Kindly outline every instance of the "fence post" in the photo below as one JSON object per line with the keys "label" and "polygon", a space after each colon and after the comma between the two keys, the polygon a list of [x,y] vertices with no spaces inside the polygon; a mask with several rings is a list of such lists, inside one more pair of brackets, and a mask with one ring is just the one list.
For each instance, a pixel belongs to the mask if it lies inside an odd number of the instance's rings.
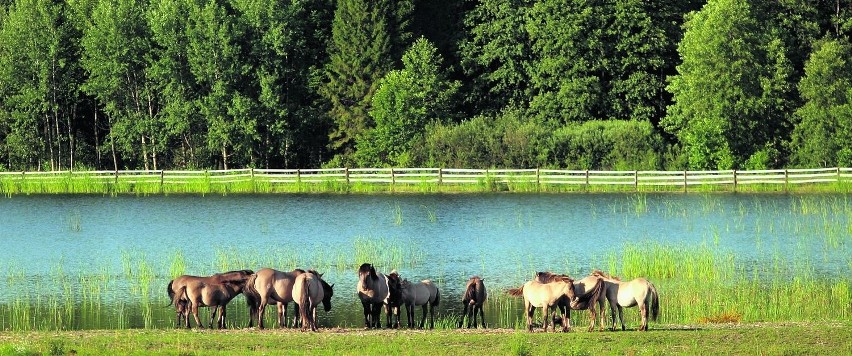
{"label": "fence post", "polygon": [[164,170],[161,170],[160,173],[160,193],[162,194],[164,191]]}
{"label": "fence post", "polygon": [[438,176],[437,183],[439,187],[442,183],[442,174],[443,170],[442,168],[438,168]]}
{"label": "fence post", "polygon": [[838,187],[840,187],[842,182],[841,169],[839,166],[836,169],[837,179],[837,183]]}
{"label": "fence post", "polygon": [[789,187],[788,188],[789,183],[788,170],[786,169],[784,169],[784,191],[788,193]]}
{"label": "fence post", "polygon": [[585,187],[587,191],[588,191],[590,187],[589,174],[589,170],[585,170]]}
{"label": "fence post", "polygon": [[302,191],[301,182],[301,169],[296,169],[296,179],[297,191],[300,192]]}
{"label": "fence post", "polygon": [[345,179],[347,186],[350,184],[349,171],[348,167],[347,167],[345,168],[344,169]]}
{"label": "fence post", "polygon": [[394,169],[392,168],[390,168],[391,180],[391,191],[395,190],[394,189],[395,183],[395,178]]}
{"label": "fence post", "polygon": [[684,169],[683,174],[683,188],[684,193],[687,193],[688,185],[688,178],[687,171],[688,170]]}
{"label": "fence post", "polygon": [[637,193],[638,191],[638,170],[636,171],[634,171],[634,189]]}
{"label": "fence post", "polygon": [[119,176],[117,168],[114,172],[114,185],[116,185],[117,187]]}
{"label": "fence post", "polygon": [[540,191],[541,189],[540,172],[540,168],[537,168],[536,171],[536,183],[537,191]]}
{"label": "fence post", "polygon": [[257,188],[255,178],[254,168],[250,168],[250,178],[252,185],[253,189],[252,190],[253,193],[257,193]]}
{"label": "fence post", "polygon": [[738,179],[737,178],[737,170],[733,169],[735,170],[732,170],[733,176],[733,191],[736,192],[737,192]]}

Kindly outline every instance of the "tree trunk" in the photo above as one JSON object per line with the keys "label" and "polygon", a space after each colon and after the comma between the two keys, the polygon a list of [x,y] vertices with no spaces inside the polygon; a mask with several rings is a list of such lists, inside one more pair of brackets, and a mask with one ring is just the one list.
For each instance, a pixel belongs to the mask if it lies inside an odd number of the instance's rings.
{"label": "tree trunk", "polygon": [[223,143],[222,148],[223,167],[224,170],[228,170],[228,157],[226,149],[226,147]]}
{"label": "tree trunk", "polygon": [[[111,150],[114,166],[114,171],[118,171],[117,159],[117,155],[116,153],[114,135],[110,134],[110,140]],[[108,122],[111,131],[112,125],[112,119],[113,118],[109,117]]]}
{"label": "tree trunk", "polygon": [[145,136],[144,134],[141,134],[141,143],[143,152],[142,152],[144,164],[145,171],[149,170],[149,163],[148,159],[147,146]]}

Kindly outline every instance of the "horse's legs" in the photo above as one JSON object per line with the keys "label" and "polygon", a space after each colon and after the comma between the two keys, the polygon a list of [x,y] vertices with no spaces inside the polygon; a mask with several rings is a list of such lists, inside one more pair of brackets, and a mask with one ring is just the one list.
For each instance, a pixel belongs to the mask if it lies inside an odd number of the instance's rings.
{"label": "horse's legs", "polygon": [[[198,328],[203,329],[204,327],[200,320],[198,316],[198,303],[192,303],[192,313],[195,320]],[[189,324],[188,320],[186,324]]]}
{"label": "horse's legs", "polygon": [[641,318],[640,331],[647,331],[647,326],[648,322],[647,318],[648,310],[648,304],[643,301],[640,301],[638,305],[640,313]]}
{"label": "horse's legs", "polygon": [[370,303],[370,327],[372,328],[379,329],[381,326],[380,317],[382,306],[382,302],[378,303]]}
{"label": "horse's legs", "polygon": [[[302,322],[300,317],[298,307],[299,309],[299,305],[294,302],[294,306],[293,313],[294,311],[293,326],[294,328],[302,326]],[[289,304],[290,303],[285,303],[285,315],[286,313],[286,309]]]}
{"label": "horse's legs", "polygon": [[[549,312],[549,307],[545,302],[545,304],[542,310],[543,320],[543,329],[545,333],[547,332],[548,324],[548,319],[549,315],[548,310]],[[555,325],[552,325],[552,329],[555,333]]]}
{"label": "horse's legs", "polygon": [[621,324],[621,328],[623,332],[624,331],[626,330],[624,323],[623,316],[623,308],[621,305],[617,305],[618,315],[619,320]]}
{"label": "horse's legs", "polygon": [[[466,316],[468,320],[468,329],[470,326],[470,318],[468,315],[468,307],[469,307],[468,303],[462,302],[463,306],[463,311],[461,315],[461,319],[460,319],[458,324],[458,328],[460,328],[463,326]],[[471,308],[471,311],[473,311],[473,308]]]}
{"label": "horse's legs", "polygon": [[562,321],[567,324],[567,331],[570,332],[571,330],[571,310],[570,306],[566,308],[566,319]]}
{"label": "horse's legs", "polygon": [[225,321],[226,319],[226,305],[222,305],[221,308],[221,310],[219,318],[219,328],[221,329],[225,329],[226,327]]}
{"label": "horse's legs", "polygon": [[430,319],[430,329],[434,329],[434,305],[431,304],[431,302],[428,304],[430,305],[429,309]]}
{"label": "horse's legs", "polygon": [[[483,304],[479,304],[474,308],[478,308],[479,311],[482,328],[486,328],[485,316],[484,315],[484,306]],[[476,327],[476,312],[474,312],[474,327]]]}
{"label": "horse's legs", "polygon": [[590,316],[590,325],[588,331],[590,332],[594,330],[594,328],[597,318],[597,313],[595,309],[594,302],[590,302],[589,304],[589,308],[588,308]]}
{"label": "horse's legs", "polygon": [[532,324],[534,309],[535,311],[535,307],[531,305],[528,301],[525,300],[525,308],[527,315],[528,332],[533,332],[533,322]]}

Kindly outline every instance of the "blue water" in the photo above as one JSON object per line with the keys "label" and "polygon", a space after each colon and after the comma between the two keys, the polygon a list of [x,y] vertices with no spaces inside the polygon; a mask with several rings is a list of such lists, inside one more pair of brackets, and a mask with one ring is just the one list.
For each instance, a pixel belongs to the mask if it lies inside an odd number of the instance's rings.
{"label": "blue water", "polygon": [[[415,263],[397,266],[405,278],[439,280],[449,294],[457,294],[469,275],[483,275],[492,287],[519,286],[535,269],[585,273],[594,268],[605,269],[608,256],[619,256],[625,246],[643,246],[654,243],[675,248],[705,246],[721,253],[733,253],[737,263],[746,266],[770,263],[777,258],[806,260],[819,274],[847,276],[852,265],[852,203],[846,195],[738,194],[662,194],[515,194],[309,195],[104,197],[100,196],[18,196],[0,199],[0,239],[3,252],[0,271],[42,279],[60,270],[70,277],[107,272],[121,279],[123,257],[143,258],[152,265],[160,283],[166,283],[170,261],[179,250],[186,261],[186,274],[203,275],[221,271],[221,255],[244,255],[256,265],[228,265],[229,269],[289,268],[259,264],[276,259],[268,254],[285,254],[298,259],[300,267],[309,268],[315,260],[343,255],[346,264],[356,265],[355,242],[375,240],[405,249],[402,255]],[[330,271],[326,278],[337,285],[341,300],[354,300],[355,268],[343,271]],[[16,298],[15,287],[0,291],[0,302]]]}

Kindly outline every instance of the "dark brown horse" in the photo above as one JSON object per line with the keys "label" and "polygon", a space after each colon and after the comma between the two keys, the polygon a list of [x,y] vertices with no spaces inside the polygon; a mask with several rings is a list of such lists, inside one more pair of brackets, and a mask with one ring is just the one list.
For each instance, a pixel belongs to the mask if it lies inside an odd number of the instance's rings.
{"label": "dark brown horse", "polygon": [[487,298],[487,294],[483,280],[483,279],[478,276],[474,276],[469,279],[466,285],[464,294],[462,298],[462,303],[464,308],[461,319],[459,321],[459,327],[462,327],[465,317],[467,317],[467,327],[477,327],[477,323],[476,319],[478,314],[480,315],[481,323],[484,329],[486,326],[485,319],[483,310],[483,306]]}
{"label": "dark brown horse", "polygon": [[360,266],[358,271],[359,279],[357,286],[357,293],[364,309],[365,324],[366,328],[380,328],[380,315],[382,306],[386,305],[387,323],[389,328],[391,325],[391,307],[389,306],[400,302],[391,299],[394,297],[391,292],[387,276],[376,272],[374,266],[368,263],[365,263]]}
{"label": "dark brown horse", "polygon": [[[263,318],[265,309],[267,305],[277,304],[277,321],[279,327],[286,327],[287,321],[287,307],[290,302],[294,302],[292,291],[293,285],[297,276],[306,272],[301,269],[295,269],[290,272],[285,272],[276,270],[269,268],[263,268],[253,275],[248,279],[244,293],[250,309],[250,314],[249,327],[252,327],[253,320],[257,320],[258,327],[262,329],[264,328]],[[298,309],[294,309],[294,325],[299,324],[295,321],[298,317]]]}
{"label": "dark brown horse", "polygon": [[[198,316],[198,308],[202,306],[214,307],[209,325],[211,329],[218,310],[219,314],[217,325],[220,329],[225,327],[226,311],[226,306],[229,301],[242,292],[249,276],[254,273],[250,270],[242,270],[217,274],[207,277],[203,277],[183,275],[171,281],[167,287],[167,292],[177,310],[179,324],[181,315],[191,311],[198,328],[203,328]],[[190,327],[188,315],[186,315],[185,327]]]}
{"label": "dark brown horse", "polygon": [[388,283],[389,294],[387,303],[387,307],[389,318],[388,328],[400,328],[400,318],[402,302],[401,287],[402,279],[394,269],[390,274],[386,275]]}

